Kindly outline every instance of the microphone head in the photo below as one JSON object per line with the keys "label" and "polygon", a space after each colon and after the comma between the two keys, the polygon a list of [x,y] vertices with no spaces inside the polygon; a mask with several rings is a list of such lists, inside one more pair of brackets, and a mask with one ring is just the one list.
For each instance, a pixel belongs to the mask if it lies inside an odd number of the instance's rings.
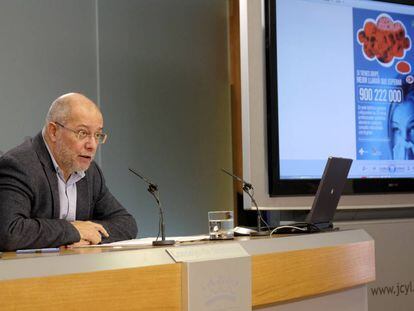
{"label": "microphone head", "polygon": [[247,189],[248,190],[253,189],[253,188],[252,184],[247,182],[238,176],[222,168],[221,170],[235,179],[243,184],[243,188]]}
{"label": "microphone head", "polygon": [[158,185],[150,183],[148,187],[148,191],[151,192],[159,191],[158,190]]}
{"label": "microphone head", "polygon": [[240,177],[228,171],[223,168],[221,170],[230,176],[237,180],[241,182],[244,182]]}

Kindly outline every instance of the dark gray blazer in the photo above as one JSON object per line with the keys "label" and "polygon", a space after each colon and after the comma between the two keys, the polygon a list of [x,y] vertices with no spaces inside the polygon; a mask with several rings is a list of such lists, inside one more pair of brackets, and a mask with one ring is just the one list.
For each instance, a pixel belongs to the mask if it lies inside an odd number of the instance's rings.
{"label": "dark gray blazer", "polygon": [[[41,132],[33,138],[16,147],[0,157],[0,251],[7,251],[28,248],[56,247],[73,243],[80,240],[80,235],[73,225],[68,221],[59,219],[59,196],[56,172],[42,137]],[[121,205],[110,192],[106,186],[102,172],[96,163],[92,162],[84,178],[77,182],[77,201],[76,220],[90,220],[103,225],[109,234],[110,238],[103,238],[102,243],[135,238],[137,234],[137,226],[135,220]]]}

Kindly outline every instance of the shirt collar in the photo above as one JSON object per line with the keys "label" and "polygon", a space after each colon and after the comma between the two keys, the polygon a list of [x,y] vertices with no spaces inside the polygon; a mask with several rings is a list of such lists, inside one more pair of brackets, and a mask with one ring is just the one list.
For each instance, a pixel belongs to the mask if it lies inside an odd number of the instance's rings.
{"label": "shirt collar", "polygon": [[[44,139],[44,134],[42,130],[42,137],[46,147],[52,160],[52,162],[56,172],[59,176],[61,178],[64,180],[63,176],[63,172],[59,167],[59,166],[54,157],[51,151],[45,138]],[[72,177],[75,177],[77,181],[81,179],[85,176],[85,172],[83,171],[78,171],[74,172],[69,179],[72,179]],[[72,176],[73,175],[75,176]]]}

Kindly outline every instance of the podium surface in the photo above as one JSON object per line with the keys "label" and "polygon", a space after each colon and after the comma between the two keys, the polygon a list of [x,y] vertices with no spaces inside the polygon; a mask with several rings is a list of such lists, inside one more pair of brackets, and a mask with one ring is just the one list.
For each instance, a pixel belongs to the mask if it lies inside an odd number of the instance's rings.
{"label": "podium surface", "polygon": [[[13,253],[5,253],[0,261],[0,298],[2,310],[51,310],[55,309],[76,310],[95,308],[106,310],[182,310],[183,289],[182,284],[184,270],[182,263],[176,263],[164,248],[126,248],[116,249],[104,247],[67,250],[52,254],[17,255]],[[197,245],[207,245],[237,243],[251,256],[251,271],[252,309],[258,309],[287,304],[291,302],[365,286],[367,283],[375,280],[375,252],[373,239],[362,229],[305,235],[257,238],[238,238],[232,241],[185,243],[174,247],[197,247]]]}

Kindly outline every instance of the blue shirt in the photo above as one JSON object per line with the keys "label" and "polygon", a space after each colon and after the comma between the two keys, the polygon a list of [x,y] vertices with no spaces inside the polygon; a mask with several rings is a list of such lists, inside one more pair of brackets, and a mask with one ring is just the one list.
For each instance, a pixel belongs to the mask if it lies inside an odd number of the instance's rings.
{"label": "blue shirt", "polygon": [[60,211],[59,218],[67,220],[72,221],[76,220],[76,210],[77,194],[77,190],[76,183],[80,180],[85,176],[85,171],[75,172],[69,176],[68,181],[65,181],[63,171],[59,167],[43,135],[42,135],[47,149],[49,153],[56,171],[57,178],[58,182],[58,186],[60,206]]}

